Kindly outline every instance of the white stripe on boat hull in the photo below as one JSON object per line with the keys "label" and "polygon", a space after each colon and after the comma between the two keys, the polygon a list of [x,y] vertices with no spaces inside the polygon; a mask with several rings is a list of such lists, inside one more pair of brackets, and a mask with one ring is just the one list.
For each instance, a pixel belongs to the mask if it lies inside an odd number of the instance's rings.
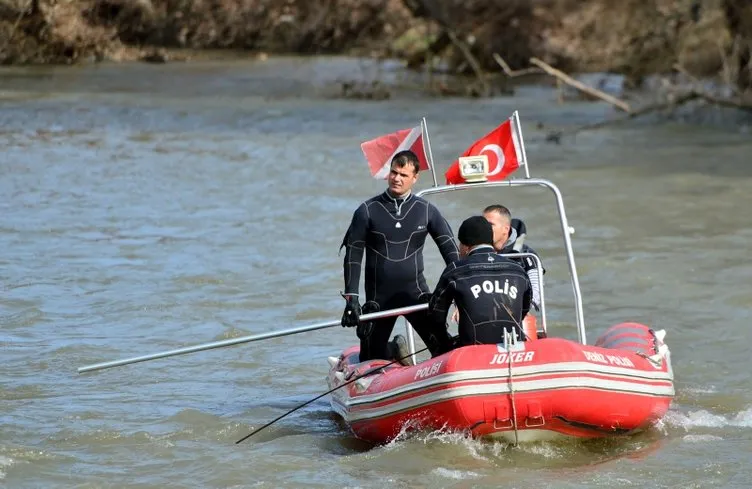
{"label": "white stripe on boat hull", "polygon": [[[623,383],[628,383],[638,386],[646,385],[639,381],[664,382],[670,382],[674,379],[672,373],[659,371],[649,373],[630,369],[595,365],[584,362],[568,362],[566,363],[550,364],[538,366],[518,367],[513,368],[513,382],[517,391],[518,386],[530,381],[525,380],[524,376],[539,375],[570,374],[563,378],[577,380],[580,376],[589,374],[608,375],[618,379]],[[488,380],[497,381],[503,380],[508,382],[509,376],[508,372],[500,368],[481,370],[468,370],[443,374],[420,381],[406,384],[390,390],[373,394],[358,396],[352,399],[351,406],[376,402],[413,391],[426,389],[433,386],[459,382]]]}
{"label": "white stripe on boat hull", "polygon": [[[503,395],[511,393],[508,378],[498,377],[494,381],[479,385],[474,385],[451,387],[423,394],[419,394],[414,397],[382,406],[371,408],[367,407],[368,402],[363,402],[361,398],[342,400],[337,396],[332,398],[332,406],[347,422],[353,422],[382,417],[444,401],[463,397],[483,395]],[[518,393],[558,389],[579,389],[583,388],[647,396],[663,396],[668,397],[674,395],[674,388],[672,384],[653,385],[639,384],[632,382],[584,377],[567,377],[563,378],[547,379],[525,381],[521,379],[514,381],[514,392]],[[395,395],[396,388],[391,393],[390,397]],[[481,379],[466,379],[470,380],[483,380]],[[435,382],[440,385],[444,382]]]}

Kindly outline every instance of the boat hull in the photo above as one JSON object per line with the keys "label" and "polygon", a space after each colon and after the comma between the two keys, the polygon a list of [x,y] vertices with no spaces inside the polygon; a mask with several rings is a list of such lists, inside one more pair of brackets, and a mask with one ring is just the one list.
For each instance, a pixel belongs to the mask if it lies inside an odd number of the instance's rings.
{"label": "boat hull", "polygon": [[[330,358],[331,367],[328,378],[330,389],[348,383],[332,393],[331,402],[333,410],[341,416],[357,437],[377,443],[387,442],[403,432],[413,430],[445,430],[466,432],[475,437],[492,437],[514,442],[544,440],[562,437],[593,438],[634,433],[658,421],[667,412],[674,394],[673,377],[668,349],[647,326],[634,323],[623,323],[610,329],[591,346],[559,338],[546,338],[509,345],[479,345],[460,348],[410,367],[391,365],[382,360],[358,362],[358,347],[347,348],[339,358]],[[368,372],[374,372],[358,380],[352,381]]]}

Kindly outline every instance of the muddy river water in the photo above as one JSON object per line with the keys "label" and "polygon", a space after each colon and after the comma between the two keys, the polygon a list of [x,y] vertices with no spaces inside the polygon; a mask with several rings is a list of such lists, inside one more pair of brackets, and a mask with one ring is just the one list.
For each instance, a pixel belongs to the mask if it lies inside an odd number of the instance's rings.
{"label": "muddy river water", "polygon": [[[0,487],[19,488],[469,487],[564,488],[596,487],[743,488],[752,486],[752,386],[748,343],[752,301],[752,217],[752,136],[742,131],[677,124],[612,126],[551,145],[538,125],[565,127],[595,121],[614,112],[610,107],[585,102],[556,105],[554,93],[542,87],[520,87],[515,96],[484,100],[399,97],[381,102],[334,100],[325,95],[327,82],[364,69],[362,63],[348,59],[288,58],[257,62],[204,62],[158,66],[133,64],[74,68],[5,68],[0,78]],[[332,416],[324,398],[240,445],[233,442],[260,425],[326,389],[327,358],[354,342],[354,332],[341,327],[81,375],[75,369],[87,364],[339,318],[343,305],[340,242],[357,203],[383,190],[384,183],[370,178],[358,144],[367,139],[428,120],[434,158],[441,174],[456,155],[516,110],[520,111],[532,175],[554,181],[564,194],[584,300],[584,315],[590,341],[614,323],[631,320],[666,329],[676,377],[677,398],[658,427],[626,440],[511,446],[470,440],[455,434],[423,434],[373,448],[358,441]],[[455,230],[464,218],[492,202],[502,202],[527,223],[529,239],[546,264],[546,292],[551,334],[576,339],[572,293],[553,198],[545,189],[507,189],[432,196]],[[443,265],[434,244],[426,245],[427,279],[433,287]],[[419,187],[430,186],[430,175],[422,175]]]}

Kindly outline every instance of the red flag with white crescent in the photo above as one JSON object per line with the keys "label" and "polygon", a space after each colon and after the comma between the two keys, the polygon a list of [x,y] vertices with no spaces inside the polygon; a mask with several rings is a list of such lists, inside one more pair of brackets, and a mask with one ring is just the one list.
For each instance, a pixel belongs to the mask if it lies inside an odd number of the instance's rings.
{"label": "red flag with white crescent", "polygon": [[390,134],[384,135],[362,143],[361,148],[368,163],[372,176],[378,179],[386,179],[389,174],[393,157],[398,153],[405,150],[410,150],[416,154],[420,163],[420,170],[426,170],[430,169],[426,156],[423,144],[423,137],[420,125],[412,128],[400,130]]}
{"label": "red flag with white crescent", "polygon": [[[471,145],[461,156],[475,156],[486,154],[488,158],[489,168],[487,176],[488,181],[503,180],[525,163],[514,116],[510,118],[489,133]],[[460,173],[458,159],[449,168],[445,174],[447,184],[460,184],[465,182]]]}

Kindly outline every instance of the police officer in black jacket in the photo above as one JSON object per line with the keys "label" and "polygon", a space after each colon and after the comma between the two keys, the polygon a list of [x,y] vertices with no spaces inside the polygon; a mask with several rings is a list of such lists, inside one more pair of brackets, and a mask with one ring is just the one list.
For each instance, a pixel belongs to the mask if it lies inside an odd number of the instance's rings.
{"label": "police officer in black jacket", "polygon": [[436,325],[444,325],[449,307],[453,300],[460,312],[459,329],[459,346],[501,343],[504,330],[517,333],[518,339],[525,339],[521,324],[531,305],[532,291],[529,278],[522,266],[509,259],[499,256],[493,246],[493,233],[491,225],[483,216],[473,216],[464,221],[458,231],[461,259],[446,267],[429,302],[428,313]]}
{"label": "police officer in black jacket", "polygon": [[[346,249],[344,261],[344,273],[346,306],[342,318],[342,325],[349,327],[357,326],[357,334],[361,341],[360,360],[388,359],[405,356],[404,344],[396,345],[388,341],[397,318],[393,317],[363,323],[359,322],[359,315],[428,302],[430,291],[424,278],[423,249],[426,238],[430,233],[447,265],[459,258],[459,252],[450,227],[437,208],[426,200],[411,193],[411,189],[417,180],[420,167],[418,157],[412,151],[401,151],[393,157],[386,191],[364,202],[356,209],[342,244]],[[439,354],[451,349],[451,339],[444,324],[434,327],[424,310],[405,316],[433,354]],[[362,257],[365,253],[365,301],[361,309],[359,297],[359,287]]]}

